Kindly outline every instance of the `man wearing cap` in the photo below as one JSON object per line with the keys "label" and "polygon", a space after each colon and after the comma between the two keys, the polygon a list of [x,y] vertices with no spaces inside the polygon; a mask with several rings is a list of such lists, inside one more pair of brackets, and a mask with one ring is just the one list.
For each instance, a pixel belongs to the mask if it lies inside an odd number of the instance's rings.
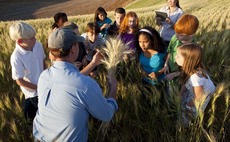
{"label": "man wearing cap", "polygon": [[[78,69],[73,64],[78,54],[79,50],[78,42],[82,42],[82,38],[69,29],[62,28],[56,30],[51,33],[48,39],[48,47],[54,59],[53,65],[41,73],[38,83],[38,110],[33,123],[33,134],[36,141],[48,142],[55,141],[73,141],[86,142],[88,139],[88,122],[89,114],[96,118],[103,121],[110,121],[118,107],[115,99],[116,95],[116,90],[117,84],[114,78],[109,80],[110,84],[110,97],[106,99],[102,94],[102,91],[98,84],[91,78],[80,73]],[[97,57],[99,53],[97,53],[90,64],[85,68],[86,72],[93,68],[99,64]]]}

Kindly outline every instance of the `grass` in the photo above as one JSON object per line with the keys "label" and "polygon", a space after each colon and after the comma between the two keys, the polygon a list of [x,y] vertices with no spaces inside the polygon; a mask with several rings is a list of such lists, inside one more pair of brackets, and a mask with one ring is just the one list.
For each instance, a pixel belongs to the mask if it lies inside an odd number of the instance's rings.
{"label": "grass", "polygon": [[[199,18],[200,25],[194,39],[202,45],[204,52],[204,61],[210,76],[217,87],[216,91],[204,114],[200,114],[191,127],[186,129],[178,123],[179,119],[180,109],[178,94],[179,89],[175,87],[170,90],[171,95],[167,96],[164,92],[159,92],[157,88],[145,85],[141,82],[142,76],[140,67],[135,60],[119,63],[115,73],[118,81],[117,100],[118,98],[119,109],[110,123],[102,123],[90,117],[89,126],[89,141],[109,141],[113,142],[122,141],[175,141],[181,142],[188,141],[216,141],[227,142],[230,138],[230,108],[229,104],[230,100],[230,55],[229,57],[230,49],[230,5],[228,0],[212,0],[199,2],[198,0],[190,2],[184,0],[181,5],[185,11],[193,14]],[[32,125],[24,120],[22,109],[24,99],[20,89],[11,78],[11,69],[9,61],[12,52],[14,48],[15,44],[9,37],[8,32],[9,26],[12,22],[0,22],[0,91],[0,142],[23,141],[33,141],[32,136]],[[52,23],[52,19],[38,19],[25,21],[31,24],[36,28],[37,32],[36,38],[45,46],[46,40]],[[160,6],[156,5],[143,9],[135,9],[140,19],[141,26],[150,25],[157,28],[155,24],[154,15],[154,10]],[[89,15],[77,16],[71,16],[68,20],[76,22],[79,25],[81,34],[87,22],[93,20],[93,14]],[[97,80],[103,90],[104,94],[108,92],[106,84],[106,78],[107,72],[103,65],[99,73]],[[113,14],[109,12],[109,17]]]}

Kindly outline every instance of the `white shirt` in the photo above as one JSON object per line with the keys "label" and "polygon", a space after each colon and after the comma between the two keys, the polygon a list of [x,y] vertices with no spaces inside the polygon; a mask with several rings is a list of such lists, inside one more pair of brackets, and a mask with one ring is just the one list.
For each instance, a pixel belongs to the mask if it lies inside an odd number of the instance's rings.
{"label": "white shirt", "polygon": [[196,73],[197,74],[193,74],[188,80],[185,85],[185,86],[189,91],[191,95],[194,95],[193,87],[200,86],[202,86],[203,87],[204,95],[206,95],[206,96],[210,94],[214,93],[215,89],[215,87],[209,76],[207,77],[209,78],[206,78]]}
{"label": "white shirt", "polygon": [[196,73],[197,74],[193,74],[186,83],[185,86],[188,90],[189,92],[189,96],[194,97],[195,95],[193,87],[200,86],[204,87],[203,88],[204,94],[204,100],[201,100],[205,102],[201,102],[204,104],[200,104],[195,102],[196,107],[198,110],[200,106],[201,111],[204,111],[208,104],[211,98],[210,98],[213,93],[214,93],[215,89],[215,87],[209,76],[208,77],[208,78],[203,77],[203,76]]}
{"label": "white shirt", "polygon": [[[24,49],[19,45],[16,42],[16,47],[13,52],[10,59],[12,70],[12,76],[13,80],[16,80],[22,78],[27,81],[31,83],[36,84],[38,83],[38,79],[41,73],[44,69],[43,60],[44,62],[45,54],[42,46],[37,40],[33,48],[33,51],[28,51]],[[21,89],[25,96],[25,99],[37,96],[37,94],[36,90],[30,89],[20,86]]]}
{"label": "white shirt", "polygon": [[[175,33],[175,32],[172,25],[164,21],[163,20],[162,25],[160,29],[160,36],[166,41],[170,41],[172,37]],[[176,23],[179,18],[183,15],[183,11],[179,8],[177,8],[172,12],[170,12],[170,10],[168,6],[161,8],[160,11],[165,12],[169,15],[168,16],[174,25]]]}

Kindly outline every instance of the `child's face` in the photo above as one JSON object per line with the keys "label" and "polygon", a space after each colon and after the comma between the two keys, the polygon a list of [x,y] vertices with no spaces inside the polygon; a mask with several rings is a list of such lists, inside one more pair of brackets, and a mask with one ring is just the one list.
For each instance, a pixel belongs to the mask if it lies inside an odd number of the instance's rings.
{"label": "child's face", "polygon": [[57,25],[59,26],[57,27],[62,27],[64,23],[65,21],[66,23],[66,20],[62,18],[61,17],[58,21]]}
{"label": "child's face", "polygon": [[125,16],[124,14],[116,13],[115,14],[115,20],[118,26],[119,25],[122,23],[122,22]]}
{"label": "child's face", "polygon": [[190,35],[182,34],[177,34],[176,32],[176,35],[177,39],[181,41],[183,43],[187,43],[192,41],[192,37],[194,36]]}
{"label": "child's face", "polygon": [[139,43],[139,45],[144,53],[146,51],[150,48],[150,41],[146,35],[142,34],[140,34],[138,39]]}
{"label": "child's face", "polygon": [[183,56],[181,53],[180,49],[177,49],[176,55],[175,58],[176,63],[180,66],[183,66],[184,61],[184,57]]}
{"label": "child's face", "polygon": [[134,17],[129,17],[128,22],[128,23],[129,28],[132,28],[136,26],[136,20],[138,20]]}
{"label": "child's face", "polygon": [[101,13],[100,14],[99,12],[98,17],[102,22],[105,18],[105,14]]}
{"label": "child's face", "polygon": [[34,37],[30,39],[20,39],[20,43],[19,43],[21,47],[22,47],[27,50],[28,48],[29,50],[33,48],[36,42],[36,38]]}
{"label": "child's face", "polygon": [[91,42],[95,42],[96,37],[97,35],[93,32],[87,32],[87,35],[89,39]]}

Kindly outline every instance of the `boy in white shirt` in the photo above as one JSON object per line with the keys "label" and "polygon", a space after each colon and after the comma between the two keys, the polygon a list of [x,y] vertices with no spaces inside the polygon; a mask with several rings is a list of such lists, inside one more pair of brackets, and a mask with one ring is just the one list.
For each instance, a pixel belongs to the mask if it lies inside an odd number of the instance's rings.
{"label": "boy in white shirt", "polygon": [[45,58],[45,54],[42,46],[40,42],[36,41],[35,37],[36,33],[35,29],[30,25],[26,23],[22,22],[15,22],[10,26],[9,31],[10,36],[12,40],[16,41],[16,46],[12,54],[10,59],[12,70],[12,77],[20,87],[22,91],[25,96],[24,113],[26,120],[33,120],[36,114],[37,108],[37,87],[38,79],[41,73],[44,69],[45,68],[45,64],[44,60]]}

